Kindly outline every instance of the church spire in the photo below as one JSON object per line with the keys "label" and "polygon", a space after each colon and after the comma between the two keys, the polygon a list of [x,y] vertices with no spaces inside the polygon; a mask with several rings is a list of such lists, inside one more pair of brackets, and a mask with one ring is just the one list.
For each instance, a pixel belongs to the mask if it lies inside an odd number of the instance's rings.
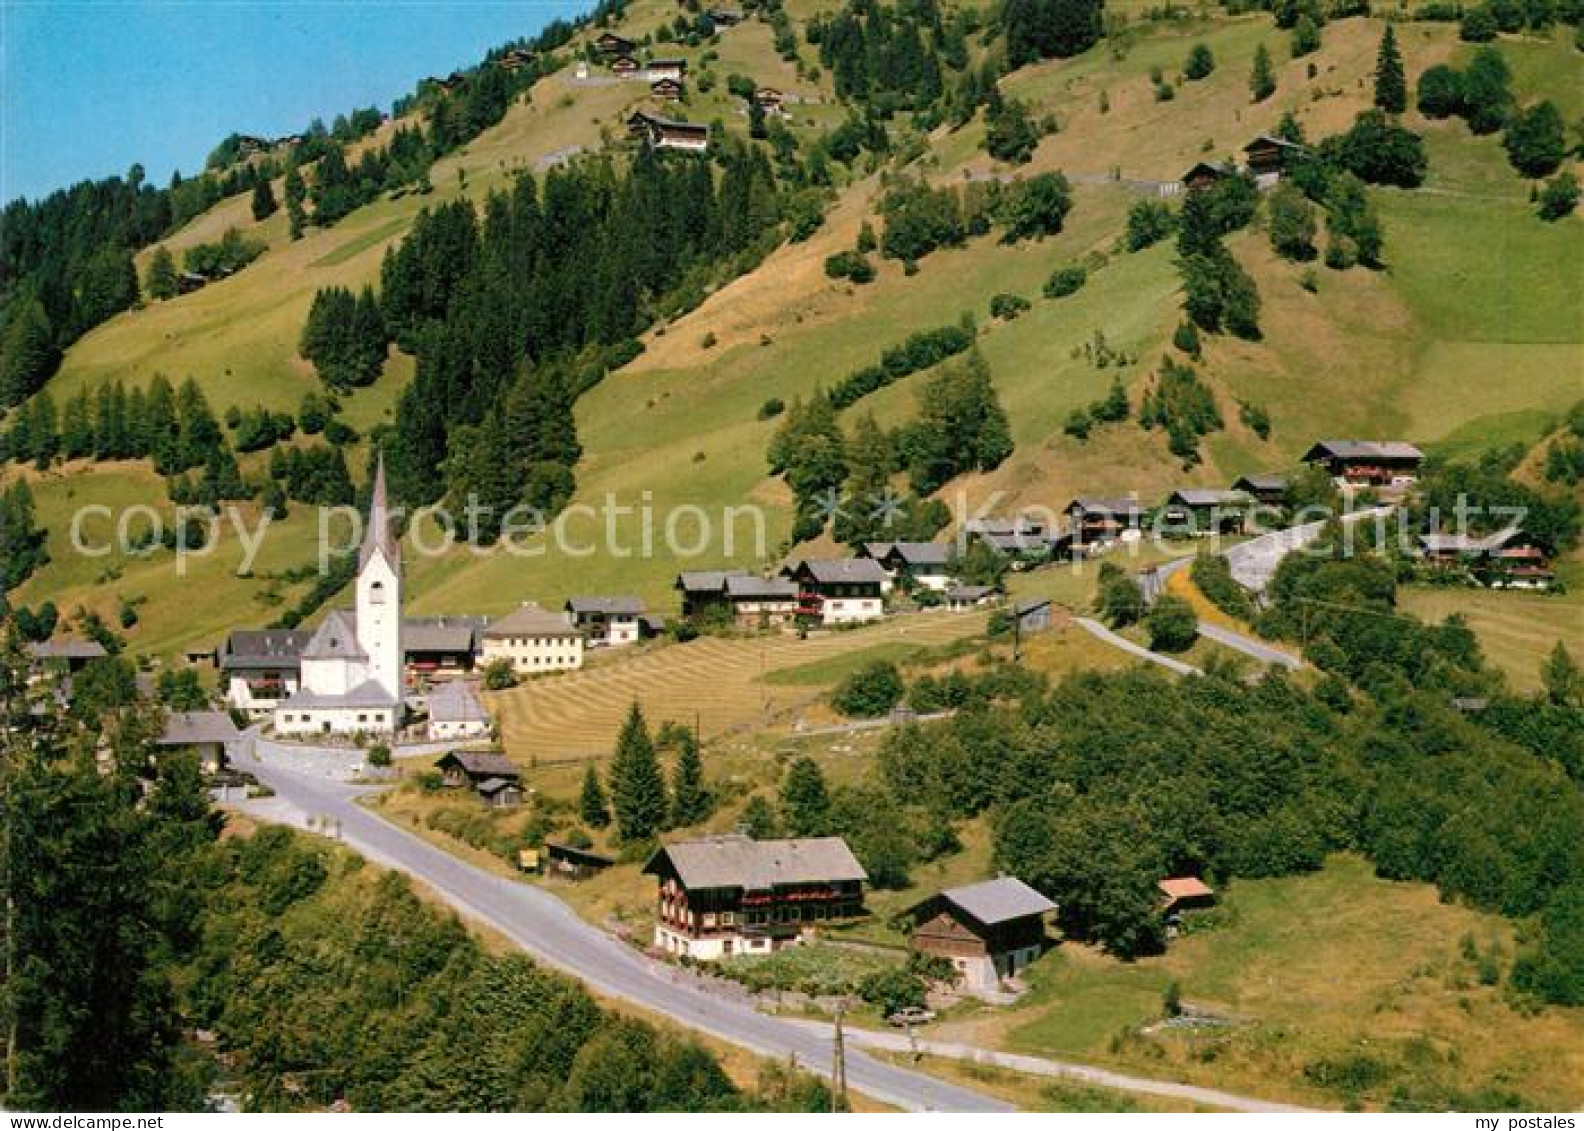
{"label": "church spire", "polygon": [[381,552],[393,570],[399,570],[400,564],[399,552],[396,545],[389,510],[384,458],[382,449],[378,456],[367,523],[359,556],[359,568],[364,567],[376,551]]}

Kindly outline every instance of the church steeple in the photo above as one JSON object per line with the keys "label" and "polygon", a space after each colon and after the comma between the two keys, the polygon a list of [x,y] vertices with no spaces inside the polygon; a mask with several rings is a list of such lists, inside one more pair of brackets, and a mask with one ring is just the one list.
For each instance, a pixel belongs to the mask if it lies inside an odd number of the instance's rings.
{"label": "church steeple", "polygon": [[400,560],[389,511],[384,459],[382,450],[378,456],[367,525],[359,555],[359,570],[365,567],[376,551],[382,552],[393,571],[400,571]]}

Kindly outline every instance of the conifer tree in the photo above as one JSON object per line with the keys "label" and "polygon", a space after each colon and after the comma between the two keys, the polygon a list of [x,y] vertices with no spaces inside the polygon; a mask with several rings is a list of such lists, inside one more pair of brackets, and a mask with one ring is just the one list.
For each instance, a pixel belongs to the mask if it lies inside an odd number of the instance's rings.
{"label": "conifer tree", "polygon": [[741,815],[740,825],[743,831],[750,839],[759,840],[773,839],[781,833],[774,809],[762,794],[755,794],[750,798]]}
{"label": "conifer tree", "polygon": [[278,203],[274,195],[270,181],[267,177],[260,177],[254,188],[251,204],[252,214],[255,220],[261,222],[276,212],[278,208]]}
{"label": "conifer tree", "polygon": [[609,770],[611,804],[621,840],[629,842],[649,839],[663,828],[668,810],[665,787],[648,727],[640,707],[635,700],[621,730]]}
{"label": "conifer tree", "polygon": [[1253,102],[1260,102],[1271,96],[1275,92],[1277,85],[1268,50],[1262,42],[1255,50],[1250,78],[1250,89]]}
{"label": "conifer tree", "polygon": [[580,820],[591,828],[602,829],[608,826],[611,820],[605,792],[595,767],[591,764],[586,769],[582,784],[579,801]]}
{"label": "conifer tree", "polygon": [[670,826],[685,827],[697,825],[709,816],[713,806],[712,798],[704,780],[703,767],[698,744],[692,730],[683,730],[676,733],[677,757],[671,777],[671,803]]}
{"label": "conifer tree", "polygon": [[830,797],[822,771],[813,759],[805,755],[791,762],[783,781],[780,794],[780,806],[782,819],[788,834],[795,837],[824,836],[830,832],[831,810]]}
{"label": "conifer tree", "polygon": [[294,241],[301,238],[306,222],[304,203],[307,193],[306,184],[294,162],[285,173],[284,190],[289,221],[290,236]]}
{"label": "conifer tree", "polygon": [[69,459],[79,458],[92,454],[94,447],[94,431],[87,388],[84,388],[67,400],[62,414],[61,427],[61,447],[64,458]]}
{"label": "conifer tree", "polygon": [[151,297],[161,300],[168,300],[178,294],[178,280],[174,258],[168,249],[162,244],[157,247],[152,255],[147,275],[147,290]]}
{"label": "conifer tree", "polygon": [[1380,42],[1374,78],[1374,104],[1377,108],[1390,114],[1400,114],[1407,109],[1407,87],[1403,61],[1397,44],[1393,24],[1387,23]]}

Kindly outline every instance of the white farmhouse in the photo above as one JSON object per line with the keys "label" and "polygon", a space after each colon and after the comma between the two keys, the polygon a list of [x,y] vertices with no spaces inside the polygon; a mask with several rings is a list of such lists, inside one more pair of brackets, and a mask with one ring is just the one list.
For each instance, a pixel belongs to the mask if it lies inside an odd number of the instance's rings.
{"label": "white farmhouse", "polygon": [[584,636],[565,617],[546,610],[536,604],[528,603],[491,623],[481,634],[481,660],[487,665],[497,660],[507,660],[515,673],[526,675],[578,669],[583,664]]}

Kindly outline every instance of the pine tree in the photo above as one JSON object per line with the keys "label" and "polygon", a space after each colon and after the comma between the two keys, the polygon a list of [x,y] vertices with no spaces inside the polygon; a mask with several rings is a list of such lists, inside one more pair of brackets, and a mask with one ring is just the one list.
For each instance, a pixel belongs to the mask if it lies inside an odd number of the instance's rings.
{"label": "pine tree", "polygon": [[602,829],[610,824],[610,815],[605,792],[601,784],[598,773],[593,765],[588,765],[582,783],[579,801],[580,820],[591,828]]}
{"label": "pine tree", "polygon": [[1250,78],[1250,88],[1252,99],[1256,103],[1264,100],[1272,95],[1277,87],[1269,52],[1263,43],[1256,48]]}
{"label": "pine tree", "polygon": [[830,832],[831,812],[830,798],[822,771],[813,759],[805,755],[792,762],[783,781],[780,793],[780,806],[783,823],[789,835],[796,837],[824,836]]}
{"label": "pine tree", "polygon": [[609,771],[611,800],[616,824],[621,839],[628,842],[647,840],[663,829],[668,809],[665,787],[651,737],[641,709],[635,700],[619,735]]}
{"label": "pine tree", "polygon": [[745,806],[741,816],[740,824],[745,835],[754,840],[773,839],[781,833],[774,809],[762,794],[754,794]]}
{"label": "pine tree", "polygon": [[61,446],[64,459],[80,458],[92,454],[94,450],[94,429],[87,388],[83,388],[66,401],[62,416],[61,431]]}
{"label": "pine tree", "polygon": [[6,325],[0,336],[0,408],[10,407],[20,403],[42,386],[57,364],[59,357],[53,329],[42,304],[34,297],[22,297],[8,304]]}
{"label": "pine tree", "polygon": [[273,193],[270,181],[267,177],[260,177],[254,189],[251,204],[252,214],[255,220],[261,222],[276,212],[278,208],[278,203]]}
{"label": "pine tree", "polygon": [[157,247],[153,253],[147,273],[146,288],[151,297],[161,300],[168,300],[178,293],[178,279],[174,258],[168,249],[162,244]]}
{"label": "pine tree", "polygon": [[675,827],[687,827],[697,825],[709,817],[714,801],[704,781],[702,760],[697,742],[691,730],[681,730],[677,736],[677,758],[671,778],[671,803],[670,826]]}
{"label": "pine tree", "polygon": [[1374,80],[1374,104],[1377,108],[1390,114],[1400,114],[1407,109],[1408,95],[1404,67],[1392,24],[1387,23],[1379,47]]}
{"label": "pine tree", "polygon": [[287,169],[284,182],[284,191],[289,221],[290,236],[294,241],[301,238],[306,222],[304,203],[307,193],[306,185],[295,163]]}

